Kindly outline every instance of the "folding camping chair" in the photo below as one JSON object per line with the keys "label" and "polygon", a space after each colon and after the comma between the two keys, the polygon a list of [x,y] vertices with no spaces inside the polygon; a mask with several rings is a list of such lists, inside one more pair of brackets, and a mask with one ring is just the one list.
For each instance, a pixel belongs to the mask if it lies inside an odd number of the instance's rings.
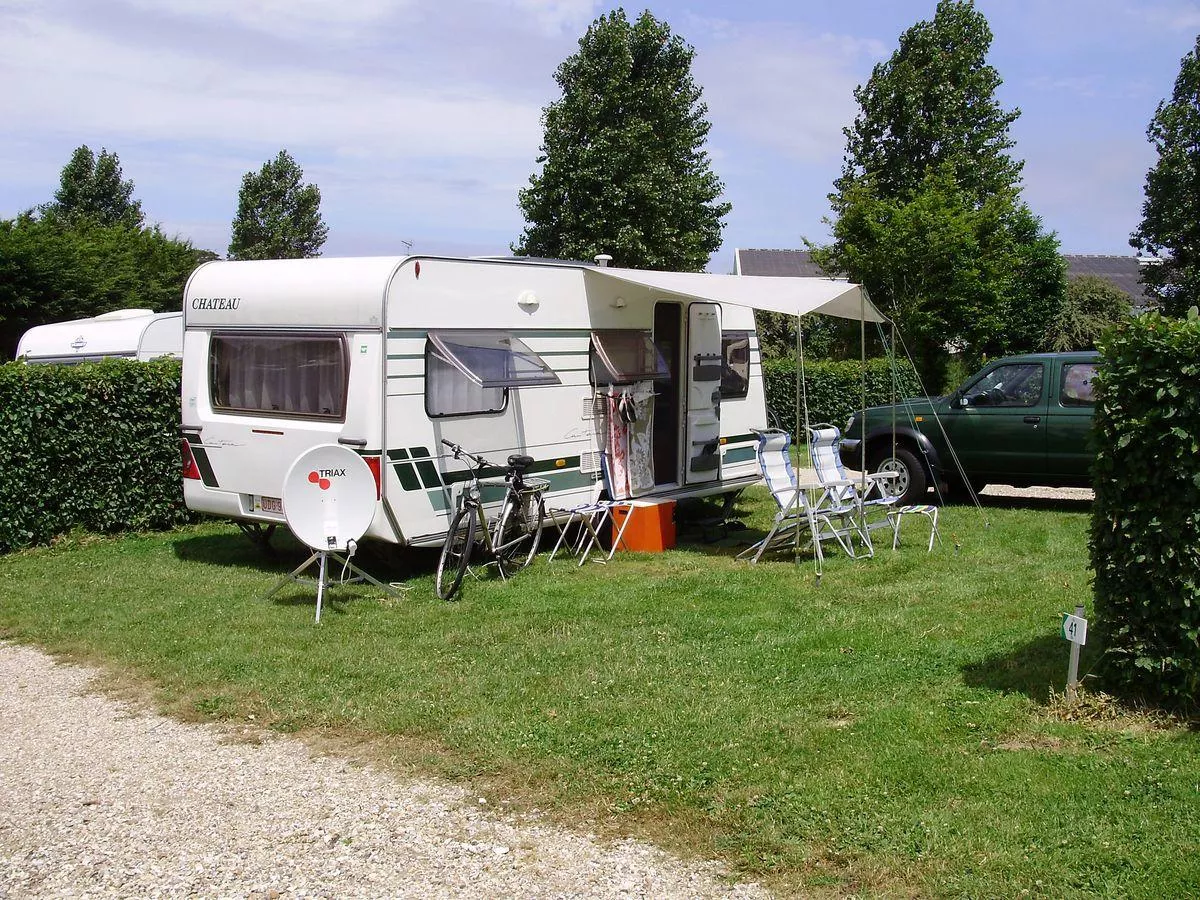
{"label": "folding camping chair", "polygon": [[[885,491],[885,485],[888,480],[895,477],[895,473],[866,474],[866,478],[858,481],[851,479],[840,457],[841,432],[836,426],[827,424],[819,424],[809,428],[809,443],[810,459],[819,481],[825,485],[838,485],[831,488],[834,498],[840,503],[857,506],[863,531],[869,538],[870,531],[882,527],[893,527],[890,513],[899,498]],[[872,514],[878,514],[874,522],[870,521]]]}
{"label": "folding camping chair", "polygon": [[[865,489],[861,490],[863,482],[850,480],[848,487],[832,488],[839,502],[855,504],[859,509],[864,533],[869,535],[870,530],[886,527],[892,529],[893,536],[892,549],[898,547],[901,523],[905,515],[918,514],[925,516],[931,523],[928,551],[932,549],[935,539],[939,540],[937,507],[924,504],[897,506],[899,498],[885,491],[886,482],[896,477],[896,473],[882,472],[865,475]],[[834,485],[848,480],[848,474],[841,460],[840,452],[841,434],[837,426],[820,424],[810,428],[810,457],[818,478],[823,484]],[[871,522],[870,515],[875,512],[883,513],[883,517]]]}
{"label": "folding camping chair", "polygon": [[[852,539],[854,533],[861,533],[853,520],[856,511],[854,507],[836,503],[830,491],[830,486],[814,483],[799,483],[788,452],[792,439],[787,432],[777,429],[752,430],[758,437],[757,456],[761,473],[777,504],[777,511],[770,530],[764,538],[739,554],[738,558],[750,557],[751,563],[757,563],[766,552],[792,548],[797,552],[811,545],[814,549],[819,579],[823,563],[822,543],[833,538],[850,557],[855,557]],[[808,539],[802,546],[801,540],[806,534]]]}

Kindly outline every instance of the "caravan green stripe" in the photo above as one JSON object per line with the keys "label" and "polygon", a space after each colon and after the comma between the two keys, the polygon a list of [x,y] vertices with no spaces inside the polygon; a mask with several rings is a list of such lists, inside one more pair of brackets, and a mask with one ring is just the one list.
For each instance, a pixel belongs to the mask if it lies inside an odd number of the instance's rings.
{"label": "caravan green stripe", "polygon": [[408,492],[420,489],[420,482],[412,465],[408,461],[408,452],[404,449],[397,449],[388,452],[389,460],[403,489]]}

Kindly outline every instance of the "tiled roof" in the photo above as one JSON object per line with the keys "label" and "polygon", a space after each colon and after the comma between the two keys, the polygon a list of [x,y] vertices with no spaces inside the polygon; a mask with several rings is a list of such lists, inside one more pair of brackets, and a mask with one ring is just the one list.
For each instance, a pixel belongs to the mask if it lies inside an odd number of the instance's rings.
{"label": "tiled roof", "polygon": [[1141,300],[1144,295],[1144,289],[1141,284],[1140,264],[1138,258],[1133,256],[1090,255],[1064,255],[1068,267],[1068,278],[1072,279],[1087,275],[1098,276],[1117,287],[1136,300]]}
{"label": "tiled roof", "polygon": [[820,277],[826,275],[811,259],[811,254],[806,250],[738,249],[736,253],[737,273],[747,275],[786,276],[799,277]]}
{"label": "tiled roof", "polygon": [[[1094,275],[1102,278],[1126,293],[1136,302],[1144,300],[1143,288],[1140,282],[1140,263],[1136,256],[1066,254],[1064,258],[1068,267],[1068,278],[1073,279],[1085,275]],[[805,277],[820,277],[826,274],[812,261],[810,252],[801,250],[737,249],[736,254],[736,270],[738,274],[755,275]]]}

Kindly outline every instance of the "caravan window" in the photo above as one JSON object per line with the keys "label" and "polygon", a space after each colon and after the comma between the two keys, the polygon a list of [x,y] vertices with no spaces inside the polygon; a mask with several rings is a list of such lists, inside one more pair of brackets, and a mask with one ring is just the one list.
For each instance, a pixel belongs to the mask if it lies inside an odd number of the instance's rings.
{"label": "caravan window", "polygon": [[628,384],[645,380],[657,380],[670,378],[666,360],[654,343],[650,332],[637,330],[602,330],[592,332],[591,355],[590,359],[593,383],[597,385]]}
{"label": "caravan window", "polygon": [[440,331],[428,333],[436,354],[481,388],[505,388],[561,384],[560,380],[547,363],[518,338],[504,331]]}
{"label": "caravan window", "polygon": [[438,331],[429,333],[426,351],[426,412],[432,417],[486,414],[500,412],[505,408],[508,388],[527,387],[560,384],[560,380],[546,362],[518,338],[504,331]]}
{"label": "caravan window", "polygon": [[750,331],[722,331],[722,374],[720,391],[722,399],[739,399],[747,396],[749,385],[750,353]]}
{"label": "caravan window", "polygon": [[334,335],[217,334],[212,337],[210,348],[210,394],[214,409],[228,412],[317,418],[342,419],[345,415],[348,375],[345,345],[341,337]]}

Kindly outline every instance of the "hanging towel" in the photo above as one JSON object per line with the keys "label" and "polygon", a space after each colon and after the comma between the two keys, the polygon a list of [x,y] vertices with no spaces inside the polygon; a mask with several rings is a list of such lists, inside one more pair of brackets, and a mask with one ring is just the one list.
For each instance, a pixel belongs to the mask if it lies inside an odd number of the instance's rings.
{"label": "hanging towel", "polygon": [[609,488],[613,499],[626,499],[631,497],[628,466],[629,454],[629,426],[621,414],[619,407],[620,398],[610,394],[607,401],[608,435]]}
{"label": "hanging towel", "polygon": [[629,445],[628,466],[631,495],[637,497],[654,490],[655,484],[653,469],[652,440],[653,403],[654,399],[653,382],[640,382],[632,389],[630,403],[632,410],[632,421],[629,427]]}

